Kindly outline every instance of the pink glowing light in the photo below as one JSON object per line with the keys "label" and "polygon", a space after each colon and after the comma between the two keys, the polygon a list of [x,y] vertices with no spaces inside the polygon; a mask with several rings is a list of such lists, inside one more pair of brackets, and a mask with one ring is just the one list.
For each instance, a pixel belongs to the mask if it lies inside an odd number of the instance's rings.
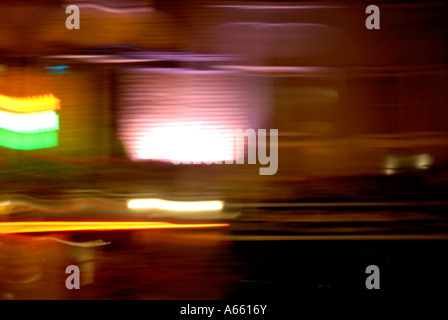
{"label": "pink glowing light", "polygon": [[169,68],[165,69],[135,68],[122,70],[123,92],[120,98],[119,133],[129,157],[135,161],[148,160],[189,164],[232,162],[235,158],[236,147],[232,130],[256,127],[259,115],[262,108],[254,93],[253,77],[243,77],[234,72]]}

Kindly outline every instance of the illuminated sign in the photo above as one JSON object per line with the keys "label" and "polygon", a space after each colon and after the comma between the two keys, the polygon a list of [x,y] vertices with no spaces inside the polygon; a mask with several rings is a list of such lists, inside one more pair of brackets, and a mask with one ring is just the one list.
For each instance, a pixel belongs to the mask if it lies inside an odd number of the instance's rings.
{"label": "illuminated sign", "polygon": [[57,130],[59,130],[59,117],[54,110],[60,110],[60,100],[52,94],[27,97],[11,97],[0,95],[0,146],[21,150],[30,150],[54,147],[58,145],[58,139]]}

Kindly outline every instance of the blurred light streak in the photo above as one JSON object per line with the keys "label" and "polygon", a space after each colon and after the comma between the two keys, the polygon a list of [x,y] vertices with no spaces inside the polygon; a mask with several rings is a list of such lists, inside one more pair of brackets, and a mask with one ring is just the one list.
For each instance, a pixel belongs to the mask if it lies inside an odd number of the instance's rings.
{"label": "blurred light streak", "polygon": [[171,201],[159,199],[137,199],[128,201],[128,208],[133,209],[157,209],[175,211],[211,211],[222,210],[223,206],[223,201]]}
{"label": "blurred light streak", "polygon": [[205,7],[220,8],[245,9],[246,10],[271,10],[275,9],[286,10],[299,9],[297,10],[303,9],[307,10],[314,9],[331,9],[344,8],[346,7],[338,6],[331,6],[327,5],[315,6],[317,5],[311,6],[303,6],[273,5],[210,5]]}
{"label": "blurred light streak", "polygon": [[203,54],[186,53],[176,52],[155,52],[151,51],[149,52],[145,51],[143,52],[127,52],[122,54],[127,57],[137,59],[143,59],[166,60],[172,61],[191,62],[210,62],[235,61],[242,60],[244,57],[235,55]]}
{"label": "blurred light streak", "polygon": [[60,109],[60,100],[52,94],[47,94],[43,95],[26,97],[11,97],[3,95],[0,95],[0,109],[10,112],[19,113],[41,112],[48,111],[54,111]]}
{"label": "blurred light streak", "polygon": [[5,207],[11,205],[11,201],[8,200],[0,202],[0,207]]}
{"label": "blurred light streak", "polygon": [[233,137],[228,135],[212,126],[204,126],[200,124],[182,123],[177,123],[160,128],[154,128],[143,137],[141,138],[140,147],[137,156],[140,159],[156,159],[170,161],[176,161],[185,163],[190,162],[196,163],[207,162],[213,162],[225,160],[234,160]]}
{"label": "blurred light streak", "polygon": [[59,130],[59,116],[53,111],[60,109],[60,100],[52,94],[47,94],[38,96],[22,97],[19,98],[0,95],[0,145],[9,148],[23,150],[31,150],[58,146],[58,136],[56,130]]}
{"label": "blurred light streak", "polygon": [[120,8],[116,8],[105,6],[100,5],[92,3],[78,3],[80,4],[75,4],[80,8],[85,8],[94,9],[105,12],[121,14],[134,13],[144,13],[156,11],[152,8],[146,7],[138,7]]}
{"label": "blurred light streak", "polygon": [[154,62],[159,61],[162,59],[152,58],[134,58],[130,57],[130,58],[113,55],[57,55],[53,56],[48,56],[45,58],[52,59],[70,59],[90,63],[133,63],[150,62]]}
{"label": "blurred light streak", "polygon": [[8,206],[17,206],[31,208],[34,210],[42,211],[48,213],[64,213],[73,212],[79,210],[84,210],[89,208],[93,208],[96,210],[106,210],[110,213],[112,211],[120,211],[126,208],[122,201],[114,201],[103,198],[96,197],[82,198],[71,197],[70,200],[46,200],[28,196],[20,195],[19,197],[15,195],[15,199],[8,200]]}
{"label": "blurred light streak", "polygon": [[97,222],[85,222],[75,221],[71,222],[63,221],[58,221],[44,222],[41,221],[37,222],[0,222],[0,234],[29,233],[55,232],[80,231],[102,231],[125,230],[167,229],[203,228],[226,227],[230,225],[224,223],[194,224],[178,224],[166,222]]}
{"label": "blurred light streak", "polygon": [[70,246],[74,247],[87,248],[103,246],[111,244],[111,242],[106,242],[100,239],[100,240],[87,241],[79,242],[68,241],[60,239],[53,237],[39,237],[32,240],[42,240],[44,241],[49,240],[64,244]]}
{"label": "blurred light streak", "polygon": [[434,161],[430,154],[422,154],[410,156],[402,156],[388,155],[385,160],[384,171],[385,175],[392,175],[400,171],[413,169],[420,170],[426,170],[430,168]]}
{"label": "blurred light streak", "polygon": [[50,71],[47,72],[50,74],[54,74],[58,75],[60,74],[64,74],[68,73],[69,66],[65,65],[60,65],[56,66],[49,66],[44,68]]}
{"label": "blurred light streak", "polygon": [[58,146],[58,136],[56,131],[51,131],[32,133],[19,133],[7,130],[1,129],[0,127],[0,146],[1,146],[13,149],[24,150],[32,150],[53,147]]}
{"label": "blurred light streak", "polygon": [[33,133],[47,131],[53,131],[59,129],[59,120],[58,115],[54,112],[29,113],[23,114],[19,114],[2,111],[0,109],[0,128],[7,130],[13,131],[19,133]]}
{"label": "blurred light streak", "polygon": [[417,155],[415,166],[418,169],[426,170],[427,169],[433,164],[433,158],[428,154],[423,154],[418,156]]}
{"label": "blurred light streak", "polygon": [[54,70],[63,70],[69,68],[67,65],[60,65],[56,66],[53,66],[45,67],[45,69]]}
{"label": "blurred light streak", "polygon": [[252,72],[269,73],[278,73],[280,74],[285,73],[289,73],[296,74],[301,76],[306,75],[310,77],[318,77],[319,75],[332,73],[333,74],[337,71],[335,68],[321,67],[313,67],[305,66],[307,67],[284,66],[258,66],[236,65],[217,65],[213,67],[224,70],[231,70]]}

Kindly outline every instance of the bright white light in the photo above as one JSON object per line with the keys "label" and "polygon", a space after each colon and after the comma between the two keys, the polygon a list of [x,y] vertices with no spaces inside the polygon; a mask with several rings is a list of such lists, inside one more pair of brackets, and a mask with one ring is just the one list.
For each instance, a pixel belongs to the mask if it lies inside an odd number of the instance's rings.
{"label": "bright white light", "polygon": [[223,201],[171,201],[159,199],[136,199],[128,201],[128,208],[133,209],[158,209],[172,211],[217,211],[222,210],[223,206]]}
{"label": "bright white light", "polygon": [[195,163],[233,160],[234,156],[234,149],[233,136],[226,135],[225,131],[198,123],[177,123],[160,127],[156,127],[139,138],[136,157],[138,159],[154,159],[176,161],[186,163],[191,162]]}
{"label": "bright white light", "polygon": [[135,161],[162,161],[177,164],[218,164],[236,161],[234,137],[228,131],[238,129],[257,128],[268,113],[268,107],[258,93],[258,82],[252,77],[241,76],[238,72],[230,71],[202,70],[178,68],[131,68],[121,70],[124,83],[123,91],[120,96],[119,135],[124,144],[128,156]]}
{"label": "bright white light", "polygon": [[47,131],[53,131],[59,129],[59,122],[58,115],[52,111],[50,112],[32,113],[17,114],[3,111],[0,111],[0,128],[12,131],[24,133],[29,133]]}

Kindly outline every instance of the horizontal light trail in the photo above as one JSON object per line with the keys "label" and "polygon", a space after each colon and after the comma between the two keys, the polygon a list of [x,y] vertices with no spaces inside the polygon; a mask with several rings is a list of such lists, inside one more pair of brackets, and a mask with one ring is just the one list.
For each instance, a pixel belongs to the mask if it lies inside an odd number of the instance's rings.
{"label": "horizontal light trail", "polygon": [[133,209],[156,209],[172,211],[215,211],[222,210],[223,206],[223,201],[171,201],[159,199],[136,199],[128,201],[128,208]]}
{"label": "horizontal light trail", "polygon": [[0,109],[0,128],[20,133],[32,133],[48,131],[54,131],[59,129],[59,116],[54,112],[29,113],[25,114],[18,114],[2,111]]}
{"label": "horizontal light trail", "polygon": [[19,133],[7,130],[1,129],[0,127],[0,146],[13,149],[24,150],[32,150],[45,148],[54,147],[58,146],[58,136],[57,131],[52,131],[32,133]]}
{"label": "horizontal light trail", "polygon": [[154,9],[150,7],[135,7],[121,8],[117,8],[100,5],[93,3],[77,3],[79,4],[75,4],[80,8],[85,8],[94,9],[105,12],[120,14],[142,13],[146,13],[155,11],[154,10]]}
{"label": "horizontal light trail", "polygon": [[13,97],[2,95],[0,95],[0,109],[10,112],[17,113],[29,113],[60,110],[60,100],[52,94],[47,94],[43,95],[26,97]]}
{"label": "horizontal light trail", "polygon": [[308,5],[295,5],[297,6],[285,5],[209,5],[205,7],[220,8],[243,9],[249,10],[253,9],[254,10],[258,9],[267,10],[279,9],[282,10],[289,10],[298,9],[296,10],[304,9],[308,10],[317,9],[330,9],[347,8],[345,7],[340,6],[320,5],[312,5],[314,6]]}
{"label": "horizontal light trail", "polygon": [[44,222],[38,221],[40,222],[0,222],[0,234],[31,233],[56,232],[87,231],[102,231],[125,230],[167,229],[177,229],[200,228],[207,228],[226,227],[229,225],[224,223],[194,224],[178,224],[166,222],[99,222],[63,221],[64,222],[58,221]]}

